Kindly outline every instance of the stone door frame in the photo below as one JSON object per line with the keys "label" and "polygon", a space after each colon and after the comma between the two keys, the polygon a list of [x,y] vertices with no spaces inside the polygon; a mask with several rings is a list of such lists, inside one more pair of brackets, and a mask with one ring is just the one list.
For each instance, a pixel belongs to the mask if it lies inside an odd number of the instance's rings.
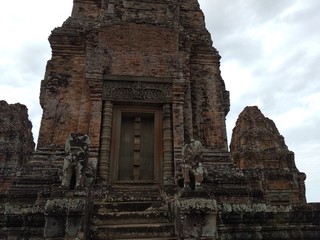
{"label": "stone door frame", "polygon": [[98,176],[106,186],[114,182],[113,164],[112,161],[113,154],[112,143],[114,122],[115,120],[114,115],[119,105],[129,109],[130,107],[133,111],[145,108],[155,109],[159,109],[162,128],[160,127],[162,141],[160,141],[161,154],[159,154],[160,163],[158,164],[159,170],[159,176],[158,184],[162,185],[173,184],[174,180],[173,144],[172,111],[172,79],[168,78],[141,77],[105,75],[104,77],[102,97],[103,103],[100,142],[99,155],[98,172]]}

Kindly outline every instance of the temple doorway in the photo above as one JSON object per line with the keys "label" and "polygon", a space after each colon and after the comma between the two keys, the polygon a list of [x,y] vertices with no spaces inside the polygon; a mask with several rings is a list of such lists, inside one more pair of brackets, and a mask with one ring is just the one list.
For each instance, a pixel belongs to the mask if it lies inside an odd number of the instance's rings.
{"label": "temple doorway", "polygon": [[161,158],[162,160],[162,135],[161,112],[160,108],[141,106],[139,107],[115,106],[114,110],[112,140],[112,152],[111,154],[113,183],[156,183],[159,181]]}

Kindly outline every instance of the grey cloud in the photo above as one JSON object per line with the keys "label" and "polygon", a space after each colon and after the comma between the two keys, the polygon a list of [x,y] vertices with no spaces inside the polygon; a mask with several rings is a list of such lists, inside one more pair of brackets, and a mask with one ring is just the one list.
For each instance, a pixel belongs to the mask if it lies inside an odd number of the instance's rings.
{"label": "grey cloud", "polygon": [[206,4],[207,8],[202,10],[204,10],[206,14],[207,25],[211,24],[214,31],[213,33],[226,35],[231,32],[240,31],[276,18],[286,9],[293,4],[292,0],[270,0],[266,1],[248,0],[233,0],[231,4],[218,0],[203,0]]}
{"label": "grey cloud", "polygon": [[263,74],[263,69],[258,70],[260,71],[254,74],[262,79],[260,89],[261,91],[274,92],[284,94],[290,94],[297,98],[299,94],[304,96],[313,93],[319,92],[320,88],[320,73],[316,70],[320,59],[320,56],[314,57],[309,57],[307,53],[301,51],[297,51],[287,59],[281,67],[277,71],[273,72],[266,72]]}
{"label": "grey cloud", "polygon": [[48,51],[48,47],[42,42],[37,43],[28,43],[18,48],[10,55],[4,56],[5,58],[10,59],[14,59],[14,61],[10,61],[10,63],[1,68],[0,74],[1,84],[9,86],[16,88],[21,87],[27,85],[29,86],[35,84],[35,82],[39,83],[41,79],[39,76],[44,75],[45,68],[46,62],[50,56]]}
{"label": "grey cloud", "polygon": [[213,40],[221,36],[227,36],[234,33],[242,30],[248,27],[247,20],[249,17],[246,11],[242,11],[244,10],[243,6],[239,4],[239,1],[234,1],[232,5],[226,4],[222,1],[218,0],[205,0],[207,8],[204,9],[207,27],[211,29],[211,33],[213,34]]}
{"label": "grey cloud", "polygon": [[252,59],[259,59],[259,57],[262,53],[262,47],[260,42],[256,41],[255,41],[249,37],[243,34],[239,33],[240,34],[230,36],[226,38],[223,42],[219,44],[221,49],[222,49],[223,54],[222,55],[222,61],[224,61],[224,59],[230,60],[241,57],[241,61],[240,64],[245,66],[248,62],[252,63]]}
{"label": "grey cloud", "polygon": [[246,5],[246,9],[247,7],[254,15],[258,23],[264,22],[278,18],[281,13],[289,7],[293,5],[295,3],[291,0],[280,0],[282,1],[276,0],[261,1],[253,0],[241,0],[241,3]]}
{"label": "grey cloud", "polygon": [[302,45],[303,46],[308,45],[309,42],[315,42],[319,41],[320,37],[320,33],[318,30],[320,22],[320,16],[319,12],[320,6],[320,1],[316,1],[310,0],[306,6],[306,2],[303,2],[305,6],[303,9],[299,9],[284,17],[283,21],[289,25],[293,33],[291,45],[296,46]]}
{"label": "grey cloud", "polygon": [[319,12],[320,6],[320,2],[317,0],[308,0],[307,2],[303,2],[302,4],[303,8],[297,10],[286,16],[284,20],[288,22],[290,24],[297,24],[302,25],[307,28],[309,22],[311,25],[319,23],[318,21],[320,18]]}
{"label": "grey cloud", "polygon": [[290,131],[286,132],[285,131],[286,138],[290,140],[290,143],[292,143],[292,145],[298,145],[302,144],[307,145],[311,145],[315,143],[320,147],[320,143],[319,143],[318,139],[320,139],[320,131],[315,131],[315,126],[317,126],[320,121],[320,114],[316,115],[318,116],[313,116],[313,118],[298,126],[293,127]]}
{"label": "grey cloud", "polygon": [[19,71],[23,72],[27,72],[33,75],[37,75],[38,76],[42,74],[44,72],[45,68],[44,68],[47,60],[48,60],[50,56],[48,50],[49,45],[48,44],[44,44],[44,42],[39,42],[37,43],[29,43],[22,47],[17,51],[17,55],[16,57],[17,61],[16,64],[19,69]]}

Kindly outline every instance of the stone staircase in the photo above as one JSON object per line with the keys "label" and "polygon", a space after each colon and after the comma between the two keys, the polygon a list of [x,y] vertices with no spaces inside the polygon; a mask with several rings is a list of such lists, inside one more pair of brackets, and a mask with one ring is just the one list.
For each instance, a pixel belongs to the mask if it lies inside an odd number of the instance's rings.
{"label": "stone staircase", "polygon": [[157,188],[143,187],[130,187],[126,188],[112,188],[107,194],[106,198],[101,201],[93,202],[92,215],[90,225],[90,239],[102,240],[113,239],[130,240],[128,239],[145,240],[149,239],[160,240],[172,240],[177,239],[175,236],[175,228],[171,216],[169,207],[160,196],[159,190]]}

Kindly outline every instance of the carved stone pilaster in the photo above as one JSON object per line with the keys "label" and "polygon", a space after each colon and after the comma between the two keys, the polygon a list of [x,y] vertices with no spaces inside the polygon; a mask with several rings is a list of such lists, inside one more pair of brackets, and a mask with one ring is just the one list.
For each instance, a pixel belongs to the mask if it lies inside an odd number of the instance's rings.
{"label": "carved stone pilaster", "polygon": [[163,107],[163,141],[164,151],[163,162],[163,172],[164,184],[173,184],[174,182],[174,173],[173,152],[173,141],[172,120],[172,116],[171,105],[166,103]]}
{"label": "carved stone pilaster", "polygon": [[99,171],[98,173],[100,178],[104,181],[108,181],[109,172],[111,144],[111,135],[112,121],[113,105],[111,101],[105,101],[103,107],[102,131],[101,136],[101,144],[100,153],[99,168],[98,166]]}

